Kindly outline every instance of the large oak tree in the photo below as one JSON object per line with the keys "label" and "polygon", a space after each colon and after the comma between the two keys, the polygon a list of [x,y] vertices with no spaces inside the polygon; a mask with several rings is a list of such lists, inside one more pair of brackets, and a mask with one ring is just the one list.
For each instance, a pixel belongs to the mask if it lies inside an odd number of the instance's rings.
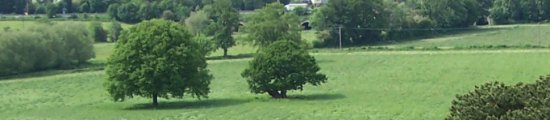
{"label": "large oak tree", "polygon": [[208,71],[205,57],[199,49],[197,44],[192,39],[193,36],[183,27],[173,22],[162,20],[152,20],[143,22],[131,28],[123,33],[117,43],[114,54],[110,57],[107,68],[108,79],[106,84],[108,91],[115,101],[124,101],[126,97],[142,96],[152,98],[154,106],[158,105],[157,98],[170,98],[168,97],[182,98],[184,94],[189,94],[200,99],[207,96],[210,90],[209,85],[212,78]]}
{"label": "large oak tree", "polygon": [[243,77],[247,79],[251,92],[256,93],[267,93],[274,98],[287,98],[287,90],[302,90],[306,83],[316,86],[326,82],[327,78],[326,75],[319,73],[320,69],[316,62],[315,58],[308,54],[307,50],[303,49],[299,44],[292,41],[284,40],[280,40],[259,51],[254,59],[250,62],[250,66],[242,74]]}

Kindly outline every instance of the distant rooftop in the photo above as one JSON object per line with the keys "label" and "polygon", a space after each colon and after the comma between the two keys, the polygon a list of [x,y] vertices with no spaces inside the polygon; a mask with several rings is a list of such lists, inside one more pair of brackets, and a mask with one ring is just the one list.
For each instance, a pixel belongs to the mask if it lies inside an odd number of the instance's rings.
{"label": "distant rooftop", "polygon": [[290,3],[292,4],[285,5],[285,8],[288,10],[294,10],[296,8],[301,7],[306,8],[310,5],[306,3]]}

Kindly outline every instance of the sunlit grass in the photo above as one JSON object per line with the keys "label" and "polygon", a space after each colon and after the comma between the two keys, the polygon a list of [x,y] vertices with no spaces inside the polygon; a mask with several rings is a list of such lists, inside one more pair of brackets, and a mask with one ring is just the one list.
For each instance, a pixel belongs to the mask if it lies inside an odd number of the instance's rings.
{"label": "sunlit grass", "polygon": [[210,62],[209,68],[216,79],[212,80],[210,97],[201,101],[194,100],[188,96],[183,100],[174,99],[166,100],[161,98],[161,107],[156,109],[149,107],[150,99],[138,97],[119,103],[112,102],[103,86],[106,76],[103,71],[66,74],[42,77],[5,80],[0,82],[0,115],[5,119],[240,119],[362,119],[441,119],[446,116],[451,102],[455,95],[467,92],[477,85],[490,81],[501,81],[506,83],[527,82],[533,82],[541,75],[550,74],[550,54],[546,52],[527,52],[523,53],[505,52],[495,52],[439,53],[429,53],[408,54],[394,53],[389,54],[381,53],[315,54],[324,74],[328,75],[329,79],[327,83],[318,87],[307,86],[303,91],[294,91],[290,93],[291,99],[285,100],[272,100],[266,95],[259,95],[251,94],[244,79],[240,77],[240,73],[247,66],[248,60],[231,60],[215,62]]}

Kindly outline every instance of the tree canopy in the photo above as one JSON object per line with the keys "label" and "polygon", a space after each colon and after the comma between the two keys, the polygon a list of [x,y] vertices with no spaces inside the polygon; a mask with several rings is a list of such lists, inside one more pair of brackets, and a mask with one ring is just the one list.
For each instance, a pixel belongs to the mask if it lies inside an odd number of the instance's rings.
{"label": "tree canopy", "polygon": [[165,11],[169,11],[173,13],[172,20],[179,20],[185,17],[189,16],[190,12],[192,11],[190,7],[186,4],[186,1],[172,0],[164,0],[160,1],[141,1],[123,2],[110,5],[108,9],[107,8],[108,13],[111,17],[123,22],[132,23],[137,23],[144,20],[148,20],[156,18],[161,18]]}
{"label": "tree canopy", "polygon": [[548,101],[548,96],[550,96],[550,77],[541,77],[541,79],[535,83],[527,84],[520,83],[513,86],[506,85],[500,82],[488,83],[480,86],[476,86],[475,90],[463,95],[457,95],[457,99],[453,100],[449,115],[446,119],[451,120],[461,120],[468,119],[475,120],[488,119],[511,120],[515,120],[519,119],[526,120],[538,120],[550,118],[550,101]]}
{"label": "tree canopy", "polygon": [[[397,40],[414,36],[425,35],[429,33],[434,33],[429,29],[440,28],[459,28],[468,27],[473,25],[484,16],[484,9],[480,4],[478,0],[401,0],[397,1],[391,0],[332,0],[318,10],[314,11],[314,15],[310,18],[313,26],[319,31],[325,31],[329,33],[329,37],[323,38],[325,45],[338,45],[341,37],[342,44],[350,46],[354,45],[371,44],[383,42],[389,39]],[[416,31],[402,31],[405,29],[419,29]]]}
{"label": "tree canopy", "polygon": [[192,40],[193,36],[184,28],[180,25],[173,22],[162,20],[152,20],[150,21],[145,21],[123,32],[120,38],[117,42],[114,53],[109,59],[106,72],[108,76],[106,84],[107,89],[114,101],[124,101],[126,97],[140,96],[152,98],[155,106],[158,104],[157,97],[166,98],[174,97],[177,98],[182,98],[185,94],[189,94],[200,99],[206,97],[210,91],[209,85],[212,78],[207,68],[206,60],[196,42]]}
{"label": "tree canopy", "polygon": [[306,83],[316,86],[326,82],[327,78],[324,74],[319,73],[320,67],[318,66],[314,57],[310,56],[306,49],[301,48],[299,44],[292,41],[282,40],[269,45],[266,49],[261,49],[250,63],[249,67],[241,74],[247,81],[251,92],[256,93],[267,93],[274,98],[287,98],[287,90],[302,90]]}
{"label": "tree canopy", "polygon": [[342,40],[343,44],[362,44],[376,42],[382,38],[382,31],[374,29],[364,29],[367,28],[384,28],[388,26],[388,17],[384,14],[388,14],[383,5],[382,0],[330,0],[328,3],[317,11],[312,19],[313,25],[319,30],[329,30],[331,34],[331,38],[325,42],[336,45],[339,39],[340,28],[342,28]]}
{"label": "tree canopy", "polygon": [[208,18],[208,14],[203,10],[198,10],[200,11],[193,12],[189,17],[185,19],[184,23],[188,29],[191,33],[196,35],[199,34],[205,34],[207,30],[208,25],[210,25],[210,19]]}
{"label": "tree canopy", "polygon": [[297,15],[287,12],[285,8],[282,4],[278,3],[271,3],[265,7],[257,10],[245,19],[244,30],[245,33],[248,34],[248,38],[254,45],[264,47],[268,46],[270,44],[279,40],[287,40],[294,41],[300,43],[301,39],[301,26],[300,21]]}
{"label": "tree canopy", "polygon": [[208,26],[207,28],[209,35],[213,36],[213,38],[216,42],[217,48],[223,49],[224,53],[224,57],[228,57],[228,48],[235,46],[235,41],[232,35],[236,30],[239,26],[240,20],[240,15],[237,9],[233,8],[231,0],[217,0],[210,6],[204,8],[205,12],[208,13],[209,18],[212,22]]}
{"label": "tree canopy", "polygon": [[109,32],[110,32],[109,36],[110,40],[108,41],[112,42],[116,42],[118,39],[123,29],[121,24],[120,23],[116,21],[112,21],[111,26]]}

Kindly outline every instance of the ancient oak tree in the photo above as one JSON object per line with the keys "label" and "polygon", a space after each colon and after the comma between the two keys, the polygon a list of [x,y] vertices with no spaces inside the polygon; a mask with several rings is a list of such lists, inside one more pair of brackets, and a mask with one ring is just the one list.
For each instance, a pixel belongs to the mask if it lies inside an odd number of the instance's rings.
{"label": "ancient oak tree", "polygon": [[154,107],[158,105],[157,98],[182,98],[184,94],[189,94],[200,99],[207,96],[210,90],[209,85],[212,78],[208,71],[205,57],[199,49],[197,44],[192,39],[193,36],[182,26],[172,22],[164,20],[153,20],[143,22],[123,32],[116,46],[114,54],[110,57],[107,68],[108,79],[106,85],[108,91],[115,101],[124,101],[126,97],[140,96],[152,98]]}

